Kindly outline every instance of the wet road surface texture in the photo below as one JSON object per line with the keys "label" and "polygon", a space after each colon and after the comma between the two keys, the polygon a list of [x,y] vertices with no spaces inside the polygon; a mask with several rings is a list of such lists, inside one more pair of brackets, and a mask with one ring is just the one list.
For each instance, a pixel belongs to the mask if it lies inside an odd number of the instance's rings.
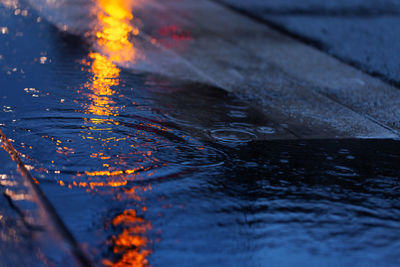
{"label": "wet road surface texture", "polygon": [[400,69],[400,58],[397,52],[400,42],[400,2],[396,0],[373,1],[369,0],[349,0],[323,1],[309,0],[297,1],[287,0],[283,1],[265,0],[251,0],[247,1],[233,0],[216,0],[241,12],[264,21],[321,49],[369,73],[382,78],[395,84],[400,85],[399,73]]}
{"label": "wet road surface texture", "polygon": [[[62,33],[31,10],[27,11],[0,6],[0,85],[1,129],[10,140],[42,191],[88,258],[96,265],[117,266],[220,266],[280,266],[284,265],[331,266],[398,266],[400,244],[399,156],[400,143],[395,140],[300,140],[264,115],[258,108],[219,88],[199,83],[187,82],[118,67],[109,58],[120,54],[94,52],[81,38]],[[8,154],[2,151],[0,157],[2,164],[2,192],[0,214],[1,261],[24,266],[30,257],[39,266],[52,263],[68,266],[67,256],[53,250],[36,251],[31,249],[40,241],[32,232],[45,230],[30,229],[22,214],[34,214],[35,209],[29,206],[29,194],[16,194],[19,175]],[[15,208],[23,200],[23,209]],[[49,238],[54,244],[62,241]]]}

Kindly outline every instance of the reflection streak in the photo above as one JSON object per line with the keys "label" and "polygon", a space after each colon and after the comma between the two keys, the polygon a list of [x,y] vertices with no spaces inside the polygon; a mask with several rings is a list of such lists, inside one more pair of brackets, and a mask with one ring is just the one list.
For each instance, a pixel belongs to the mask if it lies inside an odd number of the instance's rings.
{"label": "reflection streak", "polygon": [[[135,49],[129,39],[129,35],[137,35],[140,31],[129,23],[133,18],[131,11],[132,2],[120,0],[97,0],[97,19],[95,27],[96,46],[97,52],[89,52],[89,61],[82,61],[87,66],[93,77],[83,86],[90,91],[88,96],[90,103],[84,107],[85,113],[97,116],[85,121],[89,123],[94,123],[99,127],[88,127],[87,135],[84,139],[101,141],[104,150],[127,138],[120,138],[94,139],[93,135],[97,132],[102,131],[112,132],[109,126],[105,129],[101,129],[101,124],[118,124],[112,117],[117,117],[124,106],[118,106],[114,99],[116,92],[115,87],[120,84],[120,70],[115,64],[134,61],[135,55]],[[152,252],[148,247],[149,241],[145,233],[151,229],[151,223],[142,218],[132,209],[127,209],[111,220],[112,227],[120,231],[118,235],[112,237],[109,241],[117,260],[104,259],[103,264],[109,266],[145,266],[149,264],[147,258]],[[71,183],[73,186],[87,188],[88,192],[98,187],[119,188],[124,196],[118,194],[117,199],[124,198],[134,200],[140,204],[142,212],[147,210],[134,188],[127,188],[129,179],[133,179],[137,171],[146,169],[142,166],[125,170],[119,170],[112,167],[108,164],[102,164],[108,170],[87,171],[83,174],[88,177],[88,181]],[[92,152],[89,157],[93,160],[106,160],[111,161],[114,157],[107,155],[102,151]],[[91,177],[105,181],[91,181]],[[151,151],[146,153],[146,157],[151,156]],[[60,185],[65,186],[64,181],[59,181]]]}

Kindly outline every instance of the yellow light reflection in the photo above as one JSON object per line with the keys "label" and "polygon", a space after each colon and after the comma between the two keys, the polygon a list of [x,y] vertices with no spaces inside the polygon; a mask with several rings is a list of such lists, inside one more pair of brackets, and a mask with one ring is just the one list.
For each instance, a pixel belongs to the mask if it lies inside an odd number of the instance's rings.
{"label": "yellow light reflection", "polygon": [[[140,31],[130,24],[133,17],[131,10],[132,1],[116,0],[96,0],[97,10],[95,31],[93,35],[96,39],[95,47],[98,52],[89,53],[89,60],[82,63],[87,66],[92,74],[91,80],[85,84],[85,88],[89,89],[89,95],[90,103],[85,106],[86,113],[102,117],[89,118],[90,123],[98,124],[96,127],[89,127],[89,132],[82,139],[101,141],[104,151],[90,151],[90,159],[110,162],[111,157],[105,153],[106,149],[125,139],[112,137],[106,138],[101,137],[95,138],[92,133],[106,130],[111,131],[109,125],[104,129],[101,125],[118,124],[113,118],[119,115],[120,111],[125,106],[118,106],[116,102],[116,86],[120,85],[120,69],[115,65],[127,62],[133,62],[135,58],[135,49],[130,40],[130,35],[137,35]],[[118,260],[112,261],[108,259],[103,260],[104,265],[117,267],[124,266],[148,266],[147,257],[152,253],[148,246],[149,241],[145,233],[151,229],[151,223],[138,216],[135,210],[129,209],[112,219],[113,228],[121,229],[121,233],[112,237],[109,241]],[[118,188],[121,193],[117,195],[117,199],[123,198],[137,201],[142,207],[143,212],[147,210],[140,197],[133,188],[127,188],[128,180],[135,176],[139,170],[145,170],[144,166],[134,169],[118,170],[106,163],[101,164],[107,169],[81,173],[77,177],[85,175],[88,181],[77,181],[67,184],[62,181],[57,182],[62,186],[85,188],[89,192],[98,188]],[[145,155],[151,156],[151,151]]]}
{"label": "yellow light reflection", "polygon": [[128,38],[131,34],[136,35],[140,32],[136,27],[132,26],[130,22],[133,18],[131,11],[132,5],[132,1],[116,0],[98,0],[98,5],[101,12],[98,13],[97,17],[99,24],[99,29],[96,33],[97,41],[97,45],[101,52],[105,55],[113,62],[121,63],[125,61],[133,62],[135,55],[135,50],[133,45]]}
{"label": "yellow light reflection", "polygon": [[[112,97],[115,93],[113,87],[119,85],[119,79],[120,69],[114,64],[134,61],[135,51],[134,47],[129,38],[130,34],[137,35],[140,31],[132,25],[130,22],[133,18],[131,11],[131,1],[117,0],[97,0],[97,13],[96,30],[95,34],[96,40],[95,44],[96,48],[99,52],[91,52],[88,57],[93,60],[90,65],[90,71],[94,74],[91,81],[84,86],[88,88],[93,92],[90,96],[92,102],[87,109],[89,113],[101,116],[117,116],[121,107],[116,107]],[[100,124],[110,119],[105,119],[91,118],[92,123]]]}
{"label": "yellow light reflection", "polygon": [[[88,55],[93,61],[91,67],[91,72],[93,73],[93,77],[90,83],[88,82],[85,86],[93,92],[89,96],[92,101],[87,109],[87,112],[95,115],[104,116],[117,116],[120,108],[115,106],[115,102],[112,100],[111,96],[115,93],[111,86],[119,86],[119,75],[120,71],[115,64],[112,63],[107,57],[100,54],[92,52]],[[99,124],[105,121],[102,119],[92,119],[91,122]]]}

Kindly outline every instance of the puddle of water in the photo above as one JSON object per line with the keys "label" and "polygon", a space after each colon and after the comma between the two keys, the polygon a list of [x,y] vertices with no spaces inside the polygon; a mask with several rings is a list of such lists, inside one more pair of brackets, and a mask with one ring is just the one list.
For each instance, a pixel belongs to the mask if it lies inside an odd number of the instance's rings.
{"label": "puddle of water", "polygon": [[[62,263],[63,266],[78,264],[86,265],[87,261],[75,240],[69,239],[71,236],[68,231],[64,232],[65,228],[61,222],[61,228],[59,228],[60,224],[54,224],[55,213],[52,213],[51,207],[43,208],[47,203],[40,201],[41,196],[40,190],[36,191],[37,187],[33,186],[35,180],[30,177],[26,176],[26,169],[21,162],[11,145],[4,137],[3,133],[0,130],[0,162],[1,166],[0,175],[0,238],[1,266],[53,266]],[[28,169],[32,166],[26,165]],[[67,233],[68,237],[62,235]]]}
{"label": "puddle of water", "polygon": [[91,53],[80,41],[60,34],[47,23],[30,23],[37,18],[10,15],[6,9],[1,9],[0,25],[7,25],[8,35],[1,35],[0,81],[2,85],[0,99],[0,123],[27,165],[31,166],[41,188],[56,208],[65,223],[96,264],[110,266],[149,265],[218,265],[245,266],[286,265],[331,266],[356,264],[366,266],[380,264],[397,266],[400,232],[399,172],[398,167],[400,142],[387,140],[354,140],[330,141],[274,140],[295,138],[255,108],[220,89],[202,84],[173,81],[154,75],[139,73],[117,67],[108,55]]}

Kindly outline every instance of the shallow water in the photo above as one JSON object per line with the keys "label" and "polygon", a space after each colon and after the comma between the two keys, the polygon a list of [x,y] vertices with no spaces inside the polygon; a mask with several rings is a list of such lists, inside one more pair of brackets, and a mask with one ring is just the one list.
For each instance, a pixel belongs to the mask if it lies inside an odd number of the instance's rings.
{"label": "shallow water", "polygon": [[380,265],[395,266],[399,264],[400,230],[399,171],[398,167],[400,142],[391,140],[300,140],[257,110],[255,106],[217,88],[205,85],[173,80],[154,75],[121,68],[92,56],[88,46],[79,38],[59,33],[57,29],[44,21],[38,22],[33,10],[27,16],[15,15],[7,8],[0,8],[0,24],[7,26],[7,34],[0,34],[1,73],[0,118],[3,132],[11,139],[43,190],[65,223],[95,264],[122,266],[149,264],[155,266],[219,265],[236,266],[297,265],[320,266]]}

